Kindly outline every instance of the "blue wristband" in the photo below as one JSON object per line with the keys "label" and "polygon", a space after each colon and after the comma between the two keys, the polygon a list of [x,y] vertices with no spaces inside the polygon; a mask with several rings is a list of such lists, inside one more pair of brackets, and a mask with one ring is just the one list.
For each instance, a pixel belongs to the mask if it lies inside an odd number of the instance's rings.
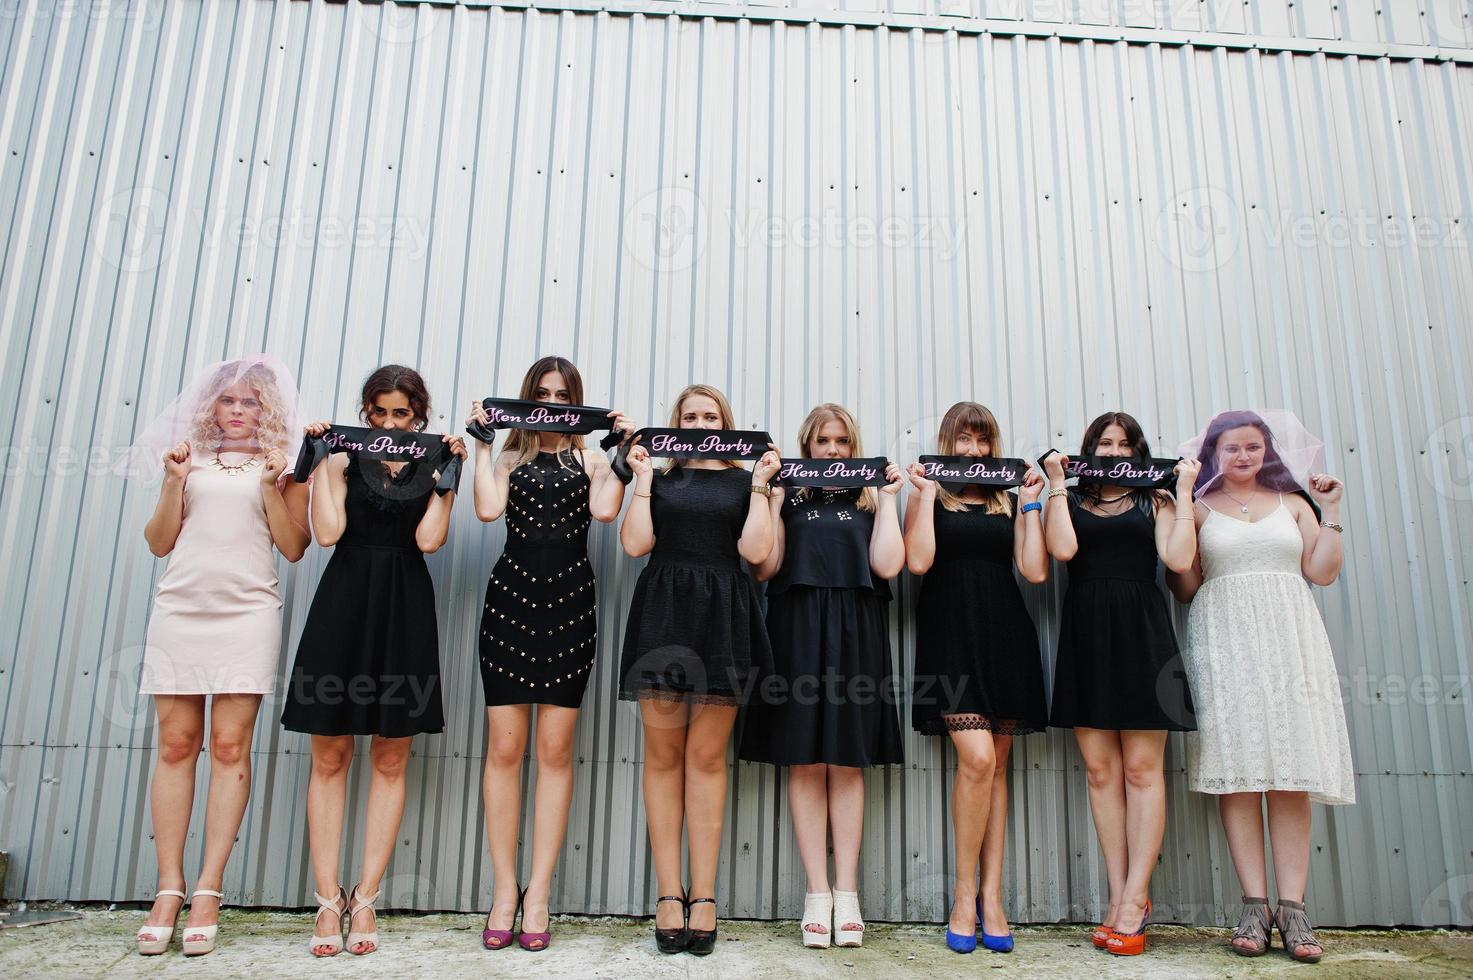
{"label": "blue wristband", "polygon": [[1020,510],[1024,513],[1027,513],[1031,511],[1041,511],[1043,507],[1042,503],[1035,501],[1033,502],[1025,503]]}

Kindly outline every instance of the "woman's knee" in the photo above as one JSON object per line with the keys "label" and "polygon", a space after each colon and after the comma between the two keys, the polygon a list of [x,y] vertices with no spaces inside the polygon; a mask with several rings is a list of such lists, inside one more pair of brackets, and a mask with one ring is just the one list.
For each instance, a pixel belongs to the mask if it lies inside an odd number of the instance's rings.
{"label": "woman's knee", "polygon": [[167,765],[177,765],[192,762],[197,759],[203,743],[203,734],[199,729],[186,728],[166,729],[159,733],[159,751],[160,761]]}
{"label": "woman's knee", "polygon": [[334,778],[343,775],[350,764],[354,749],[352,737],[327,739],[318,737],[313,739],[312,752],[312,774],[321,778]]}
{"label": "woman's knee", "polygon": [[392,779],[402,778],[404,774],[410,754],[410,739],[381,739],[375,738],[369,750],[374,776]]}

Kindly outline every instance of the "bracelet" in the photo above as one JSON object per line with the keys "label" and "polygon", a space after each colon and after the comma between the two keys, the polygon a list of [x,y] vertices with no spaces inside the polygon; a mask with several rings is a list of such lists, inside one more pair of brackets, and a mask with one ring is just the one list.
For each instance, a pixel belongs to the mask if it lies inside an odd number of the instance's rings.
{"label": "bracelet", "polygon": [[650,491],[642,492],[635,490],[633,492],[634,496],[639,497],[650,498],[652,495]]}
{"label": "bracelet", "polygon": [[1063,487],[1051,488],[1047,493],[1047,498],[1052,498],[1058,496],[1066,495],[1068,492],[1067,488]]}
{"label": "bracelet", "polygon": [[1042,503],[1035,501],[1026,503],[1021,507],[1021,513],[1028,513],[1034,511],[1041,511],[1043,507]]}
{"label": "bracelet", "polygon": [[1174,519],[1177,521],[1188,520],[1194,521],[1196,517],[1188,515],[1190,516],[1178,516]]}
{"label": "bracelet", "polygon": [[1321,520],[1320,524],[1321,526],[1343,534],[1344,529],[1341,524],[1334,522]]}
{"label": "bracelet", "polygon": [[761,484],[753,484],[750,489],[752,493],[757,493],[766,496],[771,496],[771,485],[767,483]]}

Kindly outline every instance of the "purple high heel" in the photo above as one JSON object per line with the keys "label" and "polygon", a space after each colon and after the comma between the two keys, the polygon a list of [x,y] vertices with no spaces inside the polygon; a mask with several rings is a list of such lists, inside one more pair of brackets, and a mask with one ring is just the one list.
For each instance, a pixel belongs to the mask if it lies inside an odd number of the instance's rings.
{"label": "purple high heel", "polygon": [[[482,940],[484,948],[490,951],[495,951],[507,948],[511,945],[513,937],[513,929],[497,930],[488,927],[483,929]],[[521,908],[521,896],[525,891],[520,891],[517,910],[514,914],[514,925]]]}
{"label": "purple high heel", "polygon": [[[517,940],[519,945],[525,950],[532,952],[542,951],[550,946],[551,935],[550,928],[550,911],[549,909],[548,920],[549,929],[547,931],[532,933],[519,930]],[[519,910],[525,897],[526,889],[523,889],[519,901]],[[532,945],[539,942],[541,945]]]}

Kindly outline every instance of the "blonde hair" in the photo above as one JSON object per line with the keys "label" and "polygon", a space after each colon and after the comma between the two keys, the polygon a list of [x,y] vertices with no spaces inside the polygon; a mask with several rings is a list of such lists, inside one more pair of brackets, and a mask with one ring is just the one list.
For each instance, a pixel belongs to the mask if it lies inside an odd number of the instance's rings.
{"label": "blonde hair", "polygon": [[[976,402],[964,401],[952,405],[942,418],[937,438],[939,455],[954,455],[957,438],[962,432],[970,432],[980,440],[984,440],[989,444],[988,456],[995,456],[1000,438],[1000,428],[994,415],[988,408]],[[989,494],[984,490],[983,510],[989,515],[1010,514],[1005,488],[998,488]],[[938,484],[937,498],[947,511],[968,511],[970,507],[959,495]]]}
{"label": "blonde hair", "polygon": [[[801,424],[798,435],[800,454],[803,458],[810,458],[810,444],[824,425],[831,421],[837,421],[843,425],[850,441],[851,457],[858,458],[863,456],[862,444],[858,424],[852,413],[842,406],[835,403],[823,403],[812,409]],[[874,512],[877,507],[877,490],[872,487],[865,487],[861,491],[857,506],[863,511]],[[797,499],[805,499],[809,494],[809,488],[799,488],[796,493]]]}
{"label": "blonde hair", "polygon": [[[722,429],[732,429],[736,427],[732,410],[728,401],[720,390],[710,385],[698,383],[689,385],[680,392],[673,403],[669,424],[669,428],[679,428],[683,404],[687,398],[698,395],[709,397],[717,404]],[[727,468],[746,469],[741,461],[728,459],[720,461]],[[664,471],[669,472],[684,461],[671,459],[665,464]]]}
{"label": "blonde hair", "polygon": [[[567,388],[571,404],[583,405],[583,383],[578,369],[566,358],[556,355],[548,355],[534,362],[524,376],[518,395],[520,400],[532,401],[538,383],[545,374],[552,372],[560,374]],[[541,431],[526,429],[510,429],[502,452],[512,454],[511,470],[515,469],[533,460],[541,449]],[[585,449],[585,438],[579,434],[571,434],[568,455],[574,450]],[[559,450],[556,454],[559,465],[569,469],[564,450]]]}
{"label": "blonde hair", "polygon": [[243,384],[254,391],[261,406],[255,440],[262,450],[278,449],[286,453],[291,436],[286,427],[288,410],[274,371],[265,363],[237,360],[223,363],[206,385],[195,408],[189,439],[194,446],[216,452],[224,442],[225,434],[215,419],[216,403],[223,393],[238,383]]}

